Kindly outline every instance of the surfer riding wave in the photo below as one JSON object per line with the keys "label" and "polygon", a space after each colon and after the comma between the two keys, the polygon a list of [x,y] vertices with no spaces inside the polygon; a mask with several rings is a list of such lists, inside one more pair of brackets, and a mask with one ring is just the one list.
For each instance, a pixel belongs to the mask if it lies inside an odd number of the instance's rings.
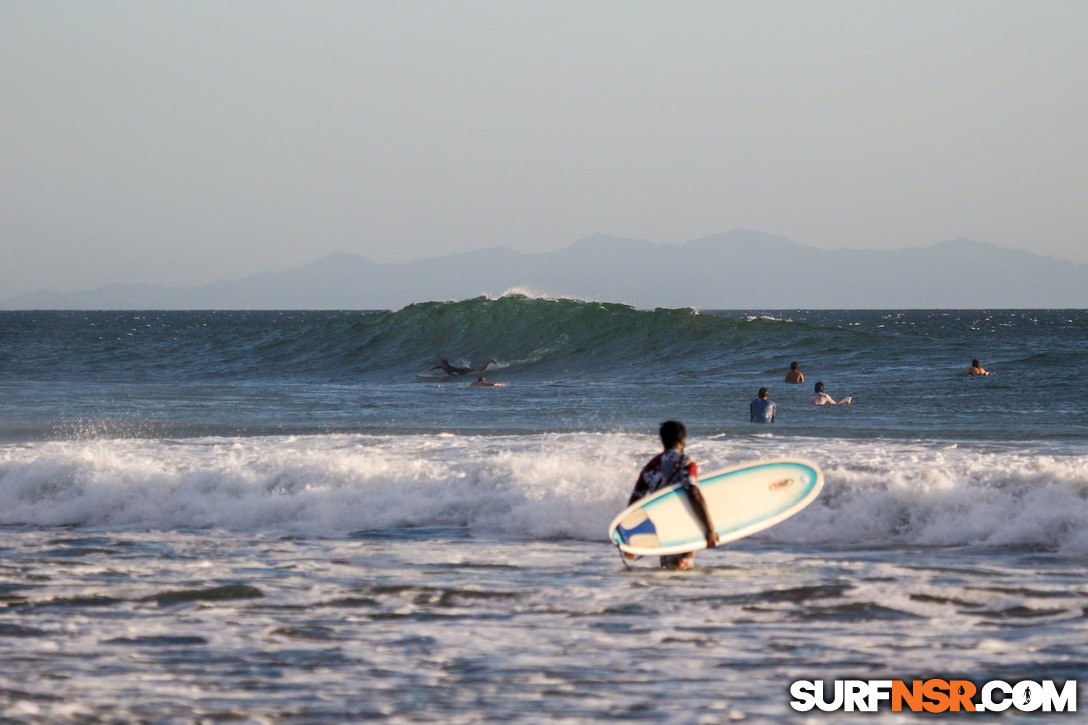
{"label": "surfer riding wave", "polygon": [[455,376],[463,375],[471,373],[483,372],[492,364],[499,364],[495,358],[490,358],[484,364],[477,368],[473,368],[465,366],[457,366],[451,365],[447,359],[443,359],[436,365],[429,369],[431,370],[440,369],[448,375]]}

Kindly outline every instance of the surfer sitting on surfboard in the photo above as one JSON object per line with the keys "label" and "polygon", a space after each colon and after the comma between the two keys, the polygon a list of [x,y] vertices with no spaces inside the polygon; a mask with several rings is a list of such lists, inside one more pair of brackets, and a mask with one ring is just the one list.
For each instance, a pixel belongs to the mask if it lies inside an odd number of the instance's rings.
{"label": "surfer sitting on surfboard", "polygon": [[[707,547],[711,548],[719,544],[719,538],[709,518],[702,495],[698,487],[697,466],[684,452],[686,444],[686,430],[684,425],[677,421],[667,421],[661,424],[659,431],[664,451],[653,458],[642,470],[632,492],[628,505],[660,489],[676,484],[682,484],[692,502],[694,510],[704,526],[707,533]],[[694,552],[660,557],[661,568],[686,570],[693,566]],[[628,553],[627,558],[636,558]]]}
{"label": "surfer sitting on surfboard", "polygon": [[463,375],[468,373],[481,372],[485,370],[490,364],[497,364],[497,359],[491,358],[481,366],[475,369],[464,366],[454,366],[449,363],[447,359],[443,359],[436,365],[429,370],[441,369],[448,375]]}

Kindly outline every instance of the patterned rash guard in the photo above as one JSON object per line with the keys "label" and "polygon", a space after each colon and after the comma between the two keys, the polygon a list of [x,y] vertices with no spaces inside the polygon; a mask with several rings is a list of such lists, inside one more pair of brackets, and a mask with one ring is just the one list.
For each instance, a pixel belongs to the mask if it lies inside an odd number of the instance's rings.
{"label": "patterned rash guard", "polygon": [[642,469],[630,498],[629,504],[665,487],[679,483],[687,486],[698,483],[697,476],[697,466],[684,452],[673,450],[668,450],[656,456]]}

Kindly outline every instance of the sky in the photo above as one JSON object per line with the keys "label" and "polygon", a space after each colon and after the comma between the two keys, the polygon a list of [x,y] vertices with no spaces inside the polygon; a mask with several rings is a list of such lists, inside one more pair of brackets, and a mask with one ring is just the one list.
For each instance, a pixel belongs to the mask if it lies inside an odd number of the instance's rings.
{"label": "sky", "polygon": [[898,249],[963,237],[1088,264],[1088,3],[1081,0],[748,0],[501,0],[291,0],[0,1],[0,297],[43,288],[66,293],[120,282],[191,286],[301,266],[338,251],[391,263],[501,246],[528,253],[556,250],[594,233],[674,244],[738,228],[778,234],[818,248]]}

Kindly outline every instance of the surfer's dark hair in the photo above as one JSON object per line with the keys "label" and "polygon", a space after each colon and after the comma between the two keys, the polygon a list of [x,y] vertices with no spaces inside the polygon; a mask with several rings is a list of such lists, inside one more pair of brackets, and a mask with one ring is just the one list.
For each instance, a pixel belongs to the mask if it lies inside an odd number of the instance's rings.
{"label": "surfer's dark hair", "polygon": [[794,361],[795,362],[791,362],[790,367],[791,370],[797,370],[799,366],[798,362]]}
{"label": "surfer's dark hair", "polygon": [[659,432],[662,442],[666,450],[670,450],[676,447],[680,443],[686,440],[686,428],[681,422],[671,420],[665,422],[660,425]]}
{"label": "surfer's dark hair", "polygon": [[760,387],[757,394],[758,398],[762,398],[769,393],[768,389],[765,387]]}
{"label": "surfer's dark hair", "polygon": [[820,382],[816,382],[814,389],[814,392],[819,393],[825,392],[824,391],[824,383]]}

